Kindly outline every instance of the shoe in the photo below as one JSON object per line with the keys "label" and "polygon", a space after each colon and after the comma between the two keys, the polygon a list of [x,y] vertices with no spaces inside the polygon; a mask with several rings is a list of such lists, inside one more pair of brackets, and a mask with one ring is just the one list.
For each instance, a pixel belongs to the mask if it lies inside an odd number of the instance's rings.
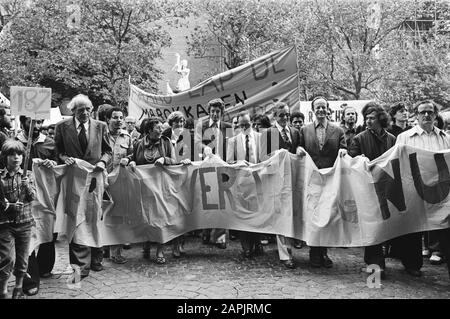
{"label": "shoe", "polygon": [[37,287],[30,287],[29,289],[23,290],[24,294],[26,294],[28,296],[32,296],[38,294],[39,290],[39,288]]}
{"label": "shoe", "polygon": [[431,254],[429,249],[424,249],[422,252],[422,256],[427,258],[430,257]]}
{"label": "shoe", "polygon": [[123,247],[124,250],[130,250],[131,248],[131,244],[124,244]]}
{"label": "shoe", "polygon": [[117,264],[123,264],[127,263],[128,260],[124,257],[120,255],[118,256],[113,256],[110,258],[112,262],[116,263]]}
{"label": "shoe", "polygon": [[156,259],[156,263],[161,265],[166,263],[166,261],[165,257],[157,257]]}
{"label": "shoe", "polygon": [[420,270],[412,269],[405,269],[406,273],[407,273],[412,276],[415,277],[420,277],[422,276],[422,272]]}
{"label": "shoe", "polygon": [[48,278],[52,277],[52,273],[50,272],[46,272],[48,273],[44,273],[40,275],[40,277],[45,279]]}
{"label": "shoe", "polygon": [[318,268],[322,267],[322,256],[320,255],[311,255],[310,253],[310,257],[309,262],[311,267],[312,266],[314,268]]}
{"label": "shoe", "polygon": [[26,296],[23,291],[22,288],[14,288],[13,290],[12,299],[26,299]]}
{"label": "shoe", "polygon": [[435,254],[434,254],[430,257],[429,262],[430,260],[430,264],[434,265],[438,265],[442,264],[442,259],[439,255]]}
{"label": "shoe", "polygon": [[103,264],[97,263],[99,264],[92,264],[90,268],[92,270],[98,272],[103,270],[104,269],[102,265]]}
{"label": "shoe", "polygon": [[144,250],[143,253],[143,258],[146,259],[150,259],[150,250]]}
{"label": "shoe", "polygon": [[254,253],[255,256],[260,256],[264,254],[264,249],[262,244],[260,242],[258,245],[258,242],[255,246]]}
{"label": "shoe", "polygon": [[265,246],[269,244],[269,240],[267,239],[263,239],[260,241],[261,245],[264,245]]}
{"label": "shoe", "polygon": [[227,247],[226,243],[216,243],[216,246],[221,249],[226,249]]}
{"label": "shoe", "polygon": [[324,254],[321,262],[322,266],[326,268],[332,268],[333,264],[332,260],[329,258],[327,254]]}
{"label": "shoe", "polygon": [[292,259],[287,259],[289,260],[281,260],[281,262],[286,268],[291,269],[295,269],[296,267],[296,266]]}
{"label": "shoe", "polygon": [[252,254],[250,250],[243,250],[242,254],[243,256],[243,257],[247,258],[251,258],[252,256]]}

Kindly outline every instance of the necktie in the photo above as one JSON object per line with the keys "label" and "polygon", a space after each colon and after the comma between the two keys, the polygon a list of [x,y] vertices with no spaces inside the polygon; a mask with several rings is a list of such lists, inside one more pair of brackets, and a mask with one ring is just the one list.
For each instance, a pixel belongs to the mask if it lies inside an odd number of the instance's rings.
{"label": "necktie", "polygon": [[249,137],[247,134],[245,137],[245,159],[248,163],[249,161],[249,155],[250,157],[249,150]]}
{"label": "necktie", "polygon": [[[213,134],[211,136],[211,140],[209,141],[213,142],[215,141],[217,132],[217,124],[216,122],[212,122],[214,123],[211,125],[212,131],[213,129]],[[216,154],[216,149],[215,145],[216,145],[214,142],[214,147],[212,149],[212,153],[215,154]]]}
{"label": "necktie", "polygon": [[82,124],[80,124],[81,129],[79,135],[78,133],[78,138],[81,148],[83,155],[86,151],[88,142],[87,140],[85,126]]}
{"label": "necktie", "polygon": [[282,130],[282,136],[284,143],[284,147],[282,148],[289,150],[291,146],[291,144],[287,135],[286,129],[284,127]]}

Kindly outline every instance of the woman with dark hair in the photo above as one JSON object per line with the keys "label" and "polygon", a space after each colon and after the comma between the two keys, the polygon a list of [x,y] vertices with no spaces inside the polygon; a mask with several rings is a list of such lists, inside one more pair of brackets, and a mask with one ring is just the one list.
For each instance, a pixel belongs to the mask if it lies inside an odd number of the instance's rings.
{"label": "woman with dark hair", "polygon": [[[366,157],[371,161],[380,156],[389,149],[394,146],[396,139],[394,136],[386,131],[389,123],[389,116],[382,106],[379,105],[375,102],[370,102],[364,107],[362,112],[367,129],[354,137],[348,152],[350,156],[354,157],[358,155],[362,155]],[[385,262],[382,244],[365,247],[364,260],[367,264],[367,265],[376,264],[380,267],[382,279],[384,276]]]}
{"label": "woman with dark hair", "polygon": [[[137,165],[155,164],[156,165],[172,165],[176,164],[176,160],[172,144],[169,138],[162,135],[163,129],[163,123],[161,119],[156,117],[152,117],[142,121],[140,128],[143,137],[134,145],[134,150],[132,155],[128,156],[128,164],[134,172]],[[166,262],[163,250],[163,244],[157,244],[156,262],[159,264],[163,264]],[[146,260],[150,258],[150,242],[145,242],[143,249],[143,256]]]}

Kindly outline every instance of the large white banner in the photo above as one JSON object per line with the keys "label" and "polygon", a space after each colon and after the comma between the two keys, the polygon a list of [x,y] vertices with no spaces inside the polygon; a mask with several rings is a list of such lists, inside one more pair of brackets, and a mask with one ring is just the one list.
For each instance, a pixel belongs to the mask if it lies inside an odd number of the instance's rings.
{"label": "large white banner", "polygon": [[140,120],[148,116],[158,116],[164,119],[172,112],[178,110],[183,112],[187,118],[199,119],[208,115],[207,102],[215,98],[221,98],[225,103],[226,110],[224,120],[229,121],[233,115],[242,110],[248,110],[252,113],[270,110],[272,104],[276,101],[284,101],[290,106],[298,105],[299,98],[298,91],[297,57],[295,47],[291,46],[268,54],[236,68],[214,76],[206,80],[186,91],[173,95],[156,95],[148,93],[130,83],[130,92],[128,109],[129,114]]}

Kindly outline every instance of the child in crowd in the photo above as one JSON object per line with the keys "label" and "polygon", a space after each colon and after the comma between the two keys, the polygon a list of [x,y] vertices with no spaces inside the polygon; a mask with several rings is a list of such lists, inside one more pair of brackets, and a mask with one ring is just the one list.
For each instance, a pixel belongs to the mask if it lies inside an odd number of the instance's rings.
{"label": "child in crowd", "polygon": [[[25,152],[25,148],[21,142],[12,140],[7,140],[3,145],[1,149],[1,159],[6,167],[0,171],[0,299],[7,299],[7,283],[13,268],[16,279],[15,286],[12,296],[13,299],[25,299],[22,287],[24,277],[27,271],[31,231],[34,221],[31,211],[31,203],[35,196],[35,191],[31,177],[32,177],[30,170],[24,177],[21,166]],[[13,244],[15,247],[15,261],[13,258]]]}

